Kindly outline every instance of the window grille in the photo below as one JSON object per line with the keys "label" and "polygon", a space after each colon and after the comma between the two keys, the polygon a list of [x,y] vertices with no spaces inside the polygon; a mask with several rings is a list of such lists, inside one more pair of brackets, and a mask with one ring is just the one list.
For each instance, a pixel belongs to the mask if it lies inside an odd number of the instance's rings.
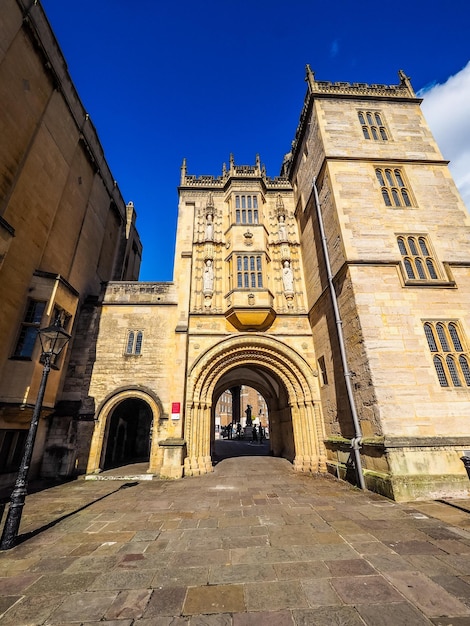
{"label": "window grille", "polygon": [[465,352],[461,338],[461,332],[455,322],[449,322],[445,321],[433,322],[429,321],[424,323],[424,331],[430,351],[434,354],[433,361],[439,383],[443,387],[461,387],[465,386],[470,387],[470,370],[468,362],[468,356]]}

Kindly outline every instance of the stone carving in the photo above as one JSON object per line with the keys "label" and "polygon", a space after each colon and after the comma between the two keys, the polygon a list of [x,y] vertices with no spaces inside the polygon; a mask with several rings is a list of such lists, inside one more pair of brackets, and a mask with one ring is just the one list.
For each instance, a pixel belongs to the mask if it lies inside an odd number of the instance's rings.
{"label": "stone carving", "polygon": [[213,215],[209,212],[206,217],[206,221],[205,238],[207,240],[212,241],[214,237],[214,232]]}
{"label": "stone carving", "polygon": [[289,261],[285,260],[283,264],[283,280],[284,290],[286,294],[293,294],[293,272]]}
{"label": "stone carving", "polygon": [[208,259],[205,263],[203,278],[203,289],[204,293],[209,292],[211,295],[213,290],[214,277],[214,273],[212,264],[212,260]]}

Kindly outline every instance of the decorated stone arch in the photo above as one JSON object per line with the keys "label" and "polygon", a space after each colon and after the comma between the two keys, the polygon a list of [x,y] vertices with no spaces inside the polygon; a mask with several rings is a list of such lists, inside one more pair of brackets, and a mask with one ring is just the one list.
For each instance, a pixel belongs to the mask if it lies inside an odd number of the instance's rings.
{"label": "decorated stone arch", "polygon": [[[118,428],[130,426],[136,439],[131,444],[138,447],[136,451],[137,456],[144,452],[143,447],[147,447],[146,453],[141,457],[148,459],[148,473],[157,473],[161,463],[161,452],[158,445],[158,437],[156,432],[162,412],[161,404],[158,398],[152,391],[139,387],[128,387],[123,389],[119,389],[108,395],[98,407],[87,469],[88,474],[99,472],[115,464],[120,464],[119,460],[120,446],[124,444]],[[134,413],[130,418],[126,420],[125,409]],[[130,460],[123,453],[122,458],[123,464]],[[120,420],[121,424],[116,424],[116,418]],[[141,431],[137,437],[137,429]]]}
{"label": "decorated stone arch", "polygon": [[228,379],[234,371],[242,383],[252,385],[262,393],[268,403],[270,416],[270,436],[273,440],[272,454],[290,459],[295,469],[302,472],[326,472],[326,455],[323,442],[324,436],[317,377],[306,360],[284,342],[258,334],[246,334],[228,338],[211,347],[195,362],[188,375],[187,396],[185,416],[185,438],[187,445],[187,455],[184,465],[184,475],[198,475],[212,471],[211,446],[216,395],[224,388],[223,381]]}

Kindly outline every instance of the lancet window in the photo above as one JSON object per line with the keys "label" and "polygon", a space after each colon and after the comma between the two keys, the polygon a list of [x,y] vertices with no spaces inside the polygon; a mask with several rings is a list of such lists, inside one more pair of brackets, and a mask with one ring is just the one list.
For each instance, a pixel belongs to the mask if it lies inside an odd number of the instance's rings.
{"label": "lancet window", "polygon": [[433,355],[433,362],[439,383],[443,387],[470,387],[470,371],[469,356],[465,350],[461,339],[462,334],[456,322],[441,321],[435,322],[428,321],[424,323],[424,330],[429,349]]}
{"label": "lancet window", "polygon": [[411,207],[412,205],[410,192],[406,184],[404,175],[401,169],[397,168],[376,168],[375,173],[380,186],[383,199],[386,206],[391,207]]}
{"label": "lancet window", "polygon": [[402,262],[407,278],[411,280],[420,280],[424,281],[435,280],[439,278],[437,273],[436,264],[430,252],[430,246],[424,236],[414,236],[410,235],[406,236],[402,235],[397,238],[398,247],[402,256]]}

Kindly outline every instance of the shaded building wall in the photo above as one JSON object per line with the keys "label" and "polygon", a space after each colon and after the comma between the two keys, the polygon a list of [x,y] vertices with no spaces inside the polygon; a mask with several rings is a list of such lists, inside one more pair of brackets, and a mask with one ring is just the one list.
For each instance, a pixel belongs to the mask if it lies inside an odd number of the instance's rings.
{"label": "shaded building wall", "polygon": [[[133,206],[127,208],[110,172],[95,129],[73,85],[64,59],[41,6],[20,0],[4,0],[0,25],[0,125],[2,137],[0,148],[0,298],[2,314],[0,318],[0,435],[2,439],[28,427],[42,371],[37,344],[19,351],[18,343],[26,322],[36,327],[49,325],[60,311],[73,337],[59,371],[50,372],[44,403],[44,416],[51,415],[61,393],[67,362],[73,359],[75,326],[85,299],[100,294],[101,282],[115,278],[138,279],[141,244],[136,230]],[[41,461],[46,433],[45,421],[41,419],[31,474],[36,475]],[[28,319],[31,303],[45,303],[34,320]],[[4,471],[0,476],[0,483],[11,481],[12,472]]]}

